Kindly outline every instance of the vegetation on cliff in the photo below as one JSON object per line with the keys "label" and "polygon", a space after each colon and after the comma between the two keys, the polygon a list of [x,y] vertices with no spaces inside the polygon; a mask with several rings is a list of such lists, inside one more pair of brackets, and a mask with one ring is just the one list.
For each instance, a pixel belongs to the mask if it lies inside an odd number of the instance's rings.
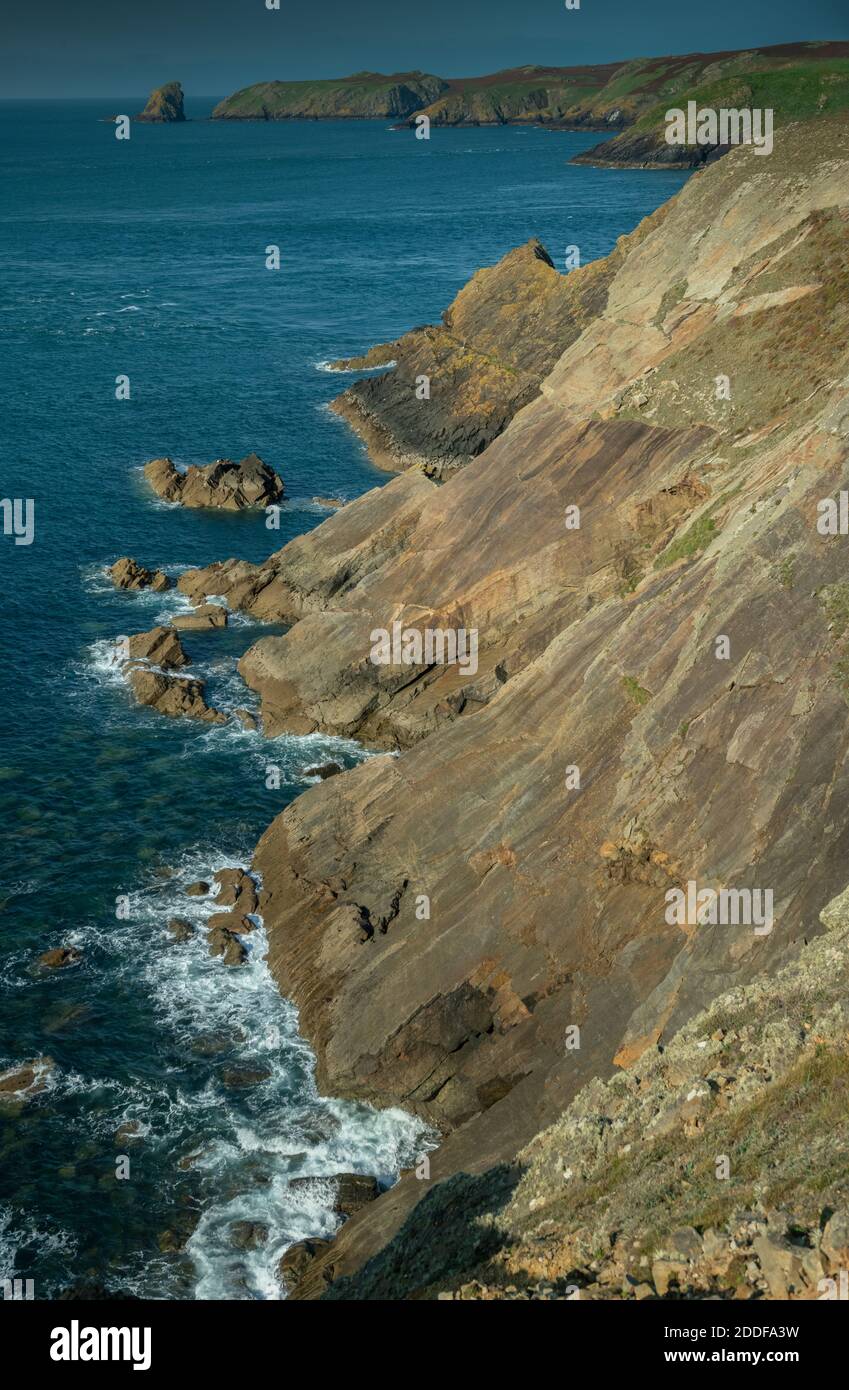
{"label": "vegetation on cliff", "polygon": [[791,121],[832,113],[849,107],[849,42],[809,42],[734,51],[673,55],[596,65],[561,67],[532,65],[469,78],[445,78],[416,71],[391,75],[363,72],[346,78],[287,82],[264,82],[242,89],[220,103],[212,113],[214,119],[259,119],[368,117],[411,121],[424,113],[434,125],[542,124],[556,127],[605,131],[614,137],[576,157],[576,162],[634,165],[697,165],[723,151],[721,146],[670,146],[665,139],[665,111],[694,101],[703,106],[732,108],[751,107],[774,109],[777,129]]}

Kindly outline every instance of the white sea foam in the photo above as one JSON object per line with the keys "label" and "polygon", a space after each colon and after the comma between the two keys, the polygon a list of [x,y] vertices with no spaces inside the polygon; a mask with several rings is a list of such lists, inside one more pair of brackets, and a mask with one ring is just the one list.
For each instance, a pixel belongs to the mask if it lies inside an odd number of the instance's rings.
{"label": "white sea foam", "polygon": [[[267,964],[267,938],[261,923],[244,939],[250,953],[246,965],[232,969],[208,954],[205,923],[220,907],[217,896],[186,897],[185,886],[199,877],[211,882],[214,869],[244,865],[244,856],[196,850],[183,856],[172,879],[152,883],[130,894],[130,917],[107,949],[120,952],[151,1001],[166,1048],[190,1057],[200,1038],[220,1039],[227,1052],[220,1067],[215,1057],[197,1062],[211,1070],[202,1088],[138,1085],[100,1097],[96,1128],[104,1136],[130,1120],[145,1122],[145,1146],[196,1157],[193,1165],[203,1179],[206,1196],[202,1218],[185,1247],[195,1269],[195,1298],[276,1299],[283,1296],[275,1273],[281,1255],[294,1242],[312,1236],[331,1237],[339,1222],[334,1207],[337,1174],[349,1172],[369,1173],[388,1186],[401,1168],[433,1144],[421,1121],[397,1109],[377,1111],[363,1104],[321,1099],[315,1089],[312,1052],[298,1032],[297,1010],[280,995]],[[169,1277],[167,1267],[139,1261],[137,1267],[121,1273],[122,1284],[139,1292],[161,1289]],[[251,1221],[267,1230],[267,1240],[252,1251],[236,1249],[231,1228],[235,1221]],[[220,1078],[223,1065],[268,1071],[267,1078],[243,1090],[231,1091]],[[189,919],[196,933],[187,943],[172,944],[165,925],[172,915]],[[313,1183],[291,1186],[294,1178],[313,1178]]]}
{"label": "white sea foam", "polygon": [[369,368],[357,367],[344,367],[332,365],[329,360],[319,360],[313,364],[315,369],[329,373],[350,374],[357,372],[373,373],[390,369],[397,366],[397,361],[393,359]]}

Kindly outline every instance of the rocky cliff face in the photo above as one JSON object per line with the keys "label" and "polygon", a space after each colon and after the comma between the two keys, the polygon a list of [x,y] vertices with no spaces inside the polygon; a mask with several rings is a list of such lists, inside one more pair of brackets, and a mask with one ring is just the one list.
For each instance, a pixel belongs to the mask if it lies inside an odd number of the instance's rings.
{"label": "rocky cliff face", "polygon": [[[585,1086],[560,1119],[517,1154],[515,1163],[495,1166],[476,1179],[457,1175],[426,1194],[395,1239],[363,1269],[330,1285],[327,1297],[342,1299],[648,1299],[660,1297],[806,1300],[837,1297],[841,1273],[849,1263],[849,1180],[846,1173],[849,1003],[849,894],[846,889],[821,914],[829,934],[803,948],[800,957],[774,975],[724,993],[661,1048],[652,1048],[635,1067]],[[320,1295],[333,1269],[333,1247],[307,1263],[294,1297]]]}
{"label": "rocky cliff face", "polygon": [[[606,287],[576,334],[570,326],[538,393],[472,463],[439,485],[415,467],[348,507],[258,569],[233,563],[184,576],[181,588],[230,594],[257,614],[295,623],[287,636],[260,640],[241,662],[244,675],[261,693],[267,731],[328,729],[395,750],[308,790],[273,823],[257,848],[274,971],[317,1051],[322,1089],[418,1109],[444,1134],[429,1181],[511,1163],[520,1147],[557,1118],[588,1080],[633,1068],[720,993],[792,961],[847,874],[849,602],[844,537],[818,529],[827,502],[849,487],[849,369],[846,266],[849,119],[823,119],[814,144],[803,127],[787,127],[769,160],[741,148],[701,173],[597,270]],[[369,657],[374,628],[475,629],[478,668],[377,665]],[[329,1261],[337,1276],[351,1273],[392,1237],[430,1185],[410,1175],[342,1230]],[[770,928],[667,919],[667,893],[688,886],[772,892]],[[564,1041],[577,1024],[580,1049]]]}
{"label": "rocky cliff face", "polygon": [[670,55],[604,64],[559,67],[530,65],[469,78],[444,78],[416,71],[389,76],[366,71],[346,78],[293,82],[261,82],[237,92],[215,107],[213,119],[258,119],[368,117],[409,121],[424,113],[434,126],[538,124],[561,128],[598,130],[614,137],[638,122],[635,141],[612,140],[592,151],[592,162],[700,164],[704,152],[673,150],[663,140],[663,112],[692,98],[723,106],[772,105],[786,122],[848,107],[849,85],[845,67],[849,46],[845,41],[784,44],[756,49]]}
{"label": "rocky cliff face", "polygon": [[140,121],[156,123],[163,122],[185,122],[183,90],[180,83],[175,81],[153,90],[144,109],[136,118]]}

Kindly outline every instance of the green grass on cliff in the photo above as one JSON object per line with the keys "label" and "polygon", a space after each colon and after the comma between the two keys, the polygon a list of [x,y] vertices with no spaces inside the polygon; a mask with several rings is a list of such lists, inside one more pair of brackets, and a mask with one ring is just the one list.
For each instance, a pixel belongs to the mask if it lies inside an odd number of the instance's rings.
{"label": "green grass on cliff", "polygon": [[665,112],[672,107],[685,108],[687,101],[694,100],[701,107],[716,109],[743,108],[773,109],[776,123],[796,121],[849,108],[849,59],[833,59],[797,64],[781,69],[747,70],[729,74],[712,83],[681,88],[674,96],[670,94],[639,117],[635,128],[644,130],[665,126]]}

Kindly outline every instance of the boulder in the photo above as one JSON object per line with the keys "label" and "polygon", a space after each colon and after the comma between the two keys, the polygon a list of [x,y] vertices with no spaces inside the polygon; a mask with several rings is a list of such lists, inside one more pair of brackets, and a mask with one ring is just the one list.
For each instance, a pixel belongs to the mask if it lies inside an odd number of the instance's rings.
{"label": "boulder", "polygon": [[254,913],[258,907],[258,896],[255,881],[245,870],[236,868],[220,870],[213,875],[213,881],[221,886],[216,898],[216,903],[222,907],[228,907],[241,914]]}
{"label": "boulder", "polygon": [[278,1265],[278,1276],[287,1293],[291,1293],[303,1277],[309,1266],[316,1258],[329,1250],[331,1242],[323,1239],[307,1239],[290,1247],[281,1258]]}
{"label": "boulder", "polygon": [[156,592],[161,592],[171,587],[171,581],[162,570],[149,570],[130,557],[125,556],[118,559],[109,569],[108,574],[117,588],[128,590],[140,590],[149,588]]}
{"label": "boulder", "polygon": [[176,615],[172,620],[173,627],[182,630],[196,630],[200,631],[226,627],[228,623],[228,611],[219,604],[208,603],[201,606],[194,613]]}
{"label": "boulder", "polygon": [[326,763],[305,768],[303,774],[304,777],[317,777],[323,780],[336,775],[344,770],[341,764],[335,761],[330,761]]}
{"label": "boulder", "polygon": [[254,930],[254,924],[245,916],[236,911],[215,913],[208,920],[207,925],[210,931],[217,931],[221,930],[237,935],[248,934]]}
{"label": "boulder", "polygon": [[238,935],[220,926],[212,929],[208,932],[208,950],[210,955],[214,957],[221,957],[226,966],[240,966],[246,962],[248,953]]}
{"label": "boulder", "polygon": [[144,667],[129,667],[128,678],[133,693],[138,703],[147,705],[170,717],[182,716],[208,723],[222,724],[227,722],[227,717],[223,713],[208,706],[204,698],[205,683],[200,679],[168,676]]}
{"label": "boulder", "polygon": [[204,896],[210,893],[210,884],[205,881],[195,881],[187,886],[184,891],[187,896],[194,897]]}
{"label": "boulder", "polygon": [[161,668],[178,668],[188,664],[188,658],[183,649],[177,633],[170,626],[160,625],[150,630],[129,636],[127,648],[130,662],[147,662]]}
{"label": "boulder", "polygon": [[154,459],[144,466],[144,474],[152,489],[164,500],[195,508],[214,507],[233,511],[253,507],[263,507],[280,501],[284,495],[283,480],[255,454],[250,454],[239,462],[222,459],[204,467],[192,465],[183,472],[177,469],[170,458]]}

